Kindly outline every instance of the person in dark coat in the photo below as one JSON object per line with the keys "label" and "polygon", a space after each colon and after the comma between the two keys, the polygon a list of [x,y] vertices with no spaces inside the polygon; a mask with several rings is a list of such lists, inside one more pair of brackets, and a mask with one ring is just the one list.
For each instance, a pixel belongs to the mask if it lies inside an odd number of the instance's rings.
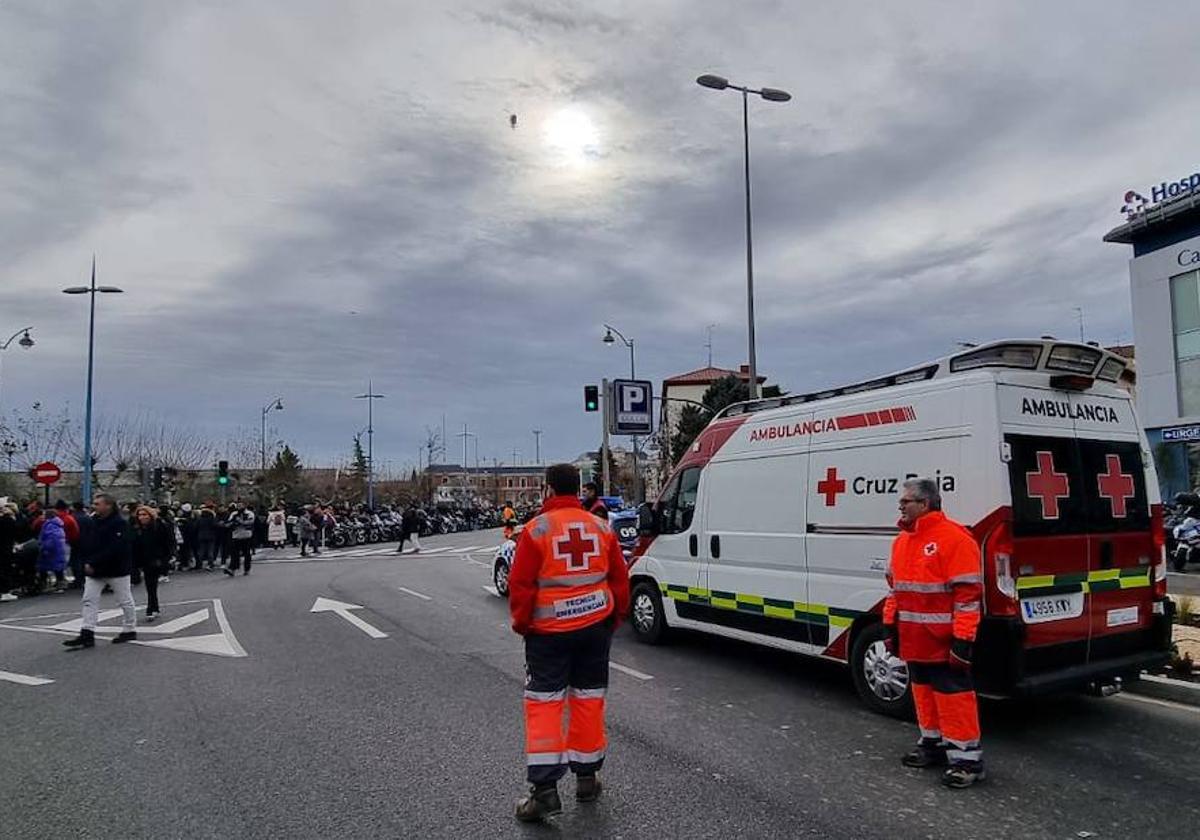
{"label": "person in dark coat", "polygon": [[85,581],[82,603],[82,621],[79,635],[62,643],[70,649],[94,648],[94,634],[98,621],[99,603],[104,586],[109,584],[115,594],[123,615],[122,631],[113,639],[114,644],[136,639],[136,607],[132,593],[130,579],[132,568],[129,524],[120,514],[116,500],[109,493],[96,495],[91,526],[82,532],[80,549]]}
{"label": "person in dark coat", "polygon": [[155,509],[144,505],[137,508],[133,527],[131,548],[133,567],[141,570],[147,593],[146,622],[153,623],[159,616],[158,586],[160,575],[168,568],[176,546],[173,526],[157,516]]}
{"label": "person in dark coat", "polygon": [[205,505],[196,516],[192,526],[192,537],[194,545],[195,569],[213,571],[222,534],[218,524],[218,518],[211,505]]}
{"label": "person in dark coat", "polygon": [[411,540],[414,547],[413,553],[419,553],[421,549],[419,538],[419,534],[421,526],[421,515],[415,505],[410,505],[403,513],[401,517],[401,533],[396,552],[401,554],[406,542]]}
{"label": "person in dark coat", "polygon": [[16,576],[14,553],[18,531],[17,508],[5,503],[0,505],[0,602],[13,601],[19,597],[10,591],[15,588]]}

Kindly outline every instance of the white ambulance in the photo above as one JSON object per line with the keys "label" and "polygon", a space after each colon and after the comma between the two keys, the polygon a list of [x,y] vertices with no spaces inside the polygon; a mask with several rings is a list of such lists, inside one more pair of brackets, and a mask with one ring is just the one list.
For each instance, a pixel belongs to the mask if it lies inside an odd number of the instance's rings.
{"label": "white ambulance", "polygon": [[1166,660],[1170,636],[1161,508],[1153,465],[1126,386],[1126,360],[1094,346],[1049,339],[994,342],[889,376],[827,391],[737,404],[718,414],[678,465],[656,504],[642,507],[639,525],[642,535],[632,569],[632,626],[640,640],[656,643],[669,628],[685,628],[848,662],[857,691],[867,704],[887,714],[906,715],[911,703],[906,665],[884,650],[880,617],[902,483],[907,477],[930,477],[938,483],[947,515],[971,529],[982,549],[986,609],[975,647],[975,679],[982,694],[1010,696],[1076,687],[1108,688]]}

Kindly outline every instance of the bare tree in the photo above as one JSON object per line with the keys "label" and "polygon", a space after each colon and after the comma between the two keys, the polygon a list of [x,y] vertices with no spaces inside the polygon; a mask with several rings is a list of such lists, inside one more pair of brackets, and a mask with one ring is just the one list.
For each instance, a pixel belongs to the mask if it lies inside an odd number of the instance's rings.
{"label": "bare tree", "polygon": [[229,460],[231,467],[245,469],[255,469],[259,467],[261,455],[260,450],[259,431],[243,427],[238,427],[217,450],[215,456],[217,460]]}
{"label": "bare tree", "polygon": [[73,435],[75,431],[68,410],[64,407],[60,412],[51,412],[39,402],[35,402],[26,410],[14,410],[10,431],[15,432],[13,439],[28,445],[16,454],[16,461],[24,471],[43,461],[61,462],[66,466],[73,450]]}

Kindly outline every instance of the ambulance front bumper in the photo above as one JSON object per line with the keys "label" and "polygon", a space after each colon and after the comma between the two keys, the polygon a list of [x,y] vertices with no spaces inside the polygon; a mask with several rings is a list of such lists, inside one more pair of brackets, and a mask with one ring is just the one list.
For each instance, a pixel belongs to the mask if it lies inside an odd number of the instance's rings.
{"label": "ambulance front bumper", "polygon": [[1150,627],[1133,632],[1107,636],[1100,639],[1039,648],[1024,647],[1025,627],[1017,618],[988,617],[981,624],[976,643],[974,673],[979,693],[994,697],[1022,697],[1087,688],[1090,685],[1111,683],[1118,677],[1126,681],[1136,680],[1142,671],[1157,669],[1169,661],[1173,605],[1167,601],[1161,614],[1156,614]]}

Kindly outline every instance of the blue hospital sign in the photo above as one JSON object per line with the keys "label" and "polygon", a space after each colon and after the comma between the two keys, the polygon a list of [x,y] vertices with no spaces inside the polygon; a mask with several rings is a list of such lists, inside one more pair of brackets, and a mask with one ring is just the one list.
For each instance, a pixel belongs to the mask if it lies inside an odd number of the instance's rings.
{"label": "blue hospital sign", "polygon": [[617,379],[612,382],[612,410],[610,432],[617,435],[648,435],[652,433],[653,401],[652,383],[650,381]]}

